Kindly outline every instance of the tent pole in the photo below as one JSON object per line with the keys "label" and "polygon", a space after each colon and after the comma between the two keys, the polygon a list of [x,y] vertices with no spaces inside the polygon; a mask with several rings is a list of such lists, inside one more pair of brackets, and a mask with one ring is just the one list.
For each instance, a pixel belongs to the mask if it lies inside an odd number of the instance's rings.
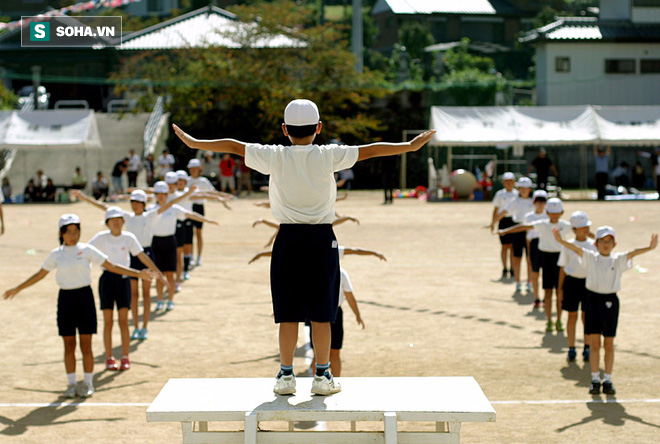
{"label": "tent pole", "polygon": [[447,163],[448,171],[451,175],[451,173],[453,170],[452,164],[453,148],[452,146],[449,146],[447,150]]}

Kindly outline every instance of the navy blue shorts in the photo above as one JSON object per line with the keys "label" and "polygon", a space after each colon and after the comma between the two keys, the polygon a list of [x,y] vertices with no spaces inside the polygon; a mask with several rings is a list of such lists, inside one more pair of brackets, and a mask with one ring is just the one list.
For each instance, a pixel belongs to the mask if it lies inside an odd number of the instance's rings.
{"label": "navy blue shorts", "polygon": [[[193,204],[192,209],[195,212],[202,215],[205,215],[205,206],[202,204]],[[201,229],[203,226],[203,222],[194,220],[192,220],[192,226],[196,228]]]}
{"label": "navy blue shorts", "polygon": [[586,279],[582,278],[577,278],[567,275],[566,274],[563,285],[563,292],[562,309],[569,312],[577,312],[582,304],[582,310],[585,311],[585,307],[586,287],[585,288]]}
{"label": "navy blue shorts", "polygon": [[116,304],[117,309],[126,308],[130,308],[131,304],[131,295],[130,280],[126,277],[108,271],[104,271],[99,280],[99,288],[100,306],[101,310],[114,309]]}
{"label": "navy blue shorts", "polygon": [[152,248],[154,256],[154,262],[161,272],[176,272],[177,252],[176,253],[177,245],[175,235],[170,236],[154,236],[152,240]]}
{"label": "navy blue shorts", "polygon": [[617,328],[620,305],[618,297],[616,293],[610,294],[604,294],[592,292],[587,290],[586,302],[587,308],[585,311],[585,334],[599,334],[605,337],[615,337]]}
{"label": "navy blue shorts", "polygon": [[275,322],[304,322],[308,320],[316,322],[335,322],[338,308],[340,277],[338,250],[338,244],[331,224],[308,225],[304,224],[281,224],[273,247],[270,272],[271,280],[271,291]]}
{"label": "navy blue shorts", "polygon": [[560,252],[550,252],[540,251],[542,259],[542,266],[543,270],[542,277],[542,289],[550,289],[557,288],[558,284],[559,274],[559,267],[557,264]]}
{"label": "navy blue shorts", "polygon": [[184,245],[192,245],[193,241],[193,232],[194,234],[193,226],[193,222],[195,222],[191,219],[187,219],[183,221],[184,235]]}
{"label": "navy blue shorts", "polygon": [[80,335],[97,333],[97,318],[93,292],[90,286],[73,289],[60,289],[58,297],[57,320],[58,330],[60,336],[75,336],[77,330]]}
{"label": "navy blue shorts", "polygon": [[[341,350],[343,345],[344,332],[343,323],[343,309],[339,305],[335,322],[331,324],[331,349],[337,350]],[[310,328],[310,334],[311,344],[312,350],[314,347],[312,335],[312,328],[311,323],[306,323]]]}
{"label": "navy blue shorts", "polygon": [[538,238],[534,238],[530,240],[528,255],[529,254],[531,264],[533,272],[537,273],[540,271],[542,264],[542,259],[540,250],[538,248],[539,240]]}
{"label": "navy blue shorts", "polygon": [[513,240],[512,245],[513,243],[513,256],[517,258],[523,258],[523,252],[527,252],[527,241],[526,237],[527,233],[524,232],[517,233],[511,234]]}
{"label": "navy blue shorts", "polygon": [[[130,268],[140,271],[149,268],[136,256],[132,256],[131,254],[130,259]],[[144,247],[144,252],[151,260],[155,262],[154,259],[153,251],[151,247]],[[129,278],[133,280],[137,280],[139,278],[131,277]]]}
{"label": "navy blue shorts", "polygon": [[[504,217],[499,221],[498,225],[498,229],[502,230],[516,225],[513,221],[512,217]],[[514,239],[515,233],[513,234],[507,234],[500,237],[500,241],[502,245],[507,244],[512,244]]]}
{"label": "navy blue shorts", "polygon": [[176,243],[177,248],[180,248],[184,246],[185,242],[185,230],[184,221],[178,220],[177,219],[176,225],[176,229],[175,233]]}

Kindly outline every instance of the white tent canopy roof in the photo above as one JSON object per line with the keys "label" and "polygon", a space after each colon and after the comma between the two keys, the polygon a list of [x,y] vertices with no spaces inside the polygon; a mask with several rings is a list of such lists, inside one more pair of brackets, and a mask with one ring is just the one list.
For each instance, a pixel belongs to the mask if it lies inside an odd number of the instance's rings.
{"label": "white tent canopy roof", "polygon": [[505,145],[539,146],[588,144],[639,145],[660,145],[660,106],[598,106],[584,105],[578,106],[525,107],[432,107],[430,127],[437,131],[431,144],[438,146],[482,146]]}
{"label": "white tent canopy roof", "polygon": [[102,148],[93,110],[49,110],[24,112],[16,111],[0,111],[0,148],[19,149],[60,148]]}

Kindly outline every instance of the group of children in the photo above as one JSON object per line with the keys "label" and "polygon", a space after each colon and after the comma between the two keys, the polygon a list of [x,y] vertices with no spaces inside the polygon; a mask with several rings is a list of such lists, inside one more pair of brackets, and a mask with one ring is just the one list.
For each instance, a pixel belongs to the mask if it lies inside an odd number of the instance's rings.
{"label": "group of children", "polygon": [[[547,320],[545,332],[565,331],[561,319],[563,310],[568,311],[567,336],[569,349],[568,360],[573,362],[577,356],[575,345],[578,313],[581,306],[584,329],[584,340],[583,359],[589,361],[592,373],[590,394],[598,394],[602,391],[606,394],[616,394],[612,379],[614,352],[613,340],[616,335],[619,311],[619,301],[616,293],[621,289],[621,273],[632,267],[632,258],[657,247],[657,234],[652,235],[650,245],[624,253],[613,253],[616,235],[615,230],[608,226],[600,226],[594,234],[591,230],[591,222],[587,214],[581,211],[572,212],[569,220],[562,219],[564,203],[558,198],[549,198],[545,190],[532,191],[532,180],[522,176],[516,183],[514,173],[506,172],[502,178],[503,189],[497,192],[493,201],[494,209],[490,227],[492,231],[497,223],[502,246],[503,280],[508,275],[516,279],[516,293],[522,290],[520,265],[525,251],[528,265],[527,292],[534,291],[534,308],[538,308],[541,303],[538,287],[538,273],[542,269],[543,302]],[[599,368],[601,341],[604,348],[605,371],[602,381]],[[553,289],[556,296],[556,322],[552,317]],[[510,257],[511,268],[507,270],[507,261]]]}

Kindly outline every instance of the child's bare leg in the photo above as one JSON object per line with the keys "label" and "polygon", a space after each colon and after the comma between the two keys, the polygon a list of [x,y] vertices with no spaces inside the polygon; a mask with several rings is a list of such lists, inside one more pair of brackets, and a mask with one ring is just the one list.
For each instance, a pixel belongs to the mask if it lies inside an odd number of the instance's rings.
{"label": "child's bare leg", "polygon": [[507,247],[511,245],[507,244],[503,244],[501,247],[501,258],[503,269],[507,269],[507,261],[508,249]]}
{"label": "child's bare leg", "polygon": [[591,372],[595,373],[600,371],[599,366],[600,338],[600,334],[593,334],[591,335],[587,335],[588,340],[590,345],[591,354],[590,358],[590,362]]}
{"label": "child's bare leg", "polygon": [[94,364],[94,358],[92,350],[92,334],[80,334],[80,347],[83,357],[83,369],[85,373],[89,373],[93,372]]}
{"label": "child's bare leg", "polygon": [[183,267],[183,262],[184,248],[182,247],[177,247],[176,253],[177,257],[176,262],[176,283],[181,283],[181,275]]}
{"label": "child's bare leg", "polygon": [[113,316],[113,309],[103,309],[104,325],[104,342],[106,357],[109,358],[112,356],[112,338]]}
{"label": "child's bare leg", "polygon": [[[164,284],[159,280],[156,282],[157,296],[157,300],[160,301],[163,299],[164,288]],[[167,273],[165,273],[165,274],[167,278]]]}
{"label": "child's bare leg", "polygon": [[118,322],[120,330],[122,346],[122,356],[128,356],[130,351],[130,339],[128,321],[128,308],[122,308],[118,310]]}
{"label": "child's bare leg", "polygon": [[197,245],[197,257],[200,258],[202,254],[203,244],[202,232],[202,228],[195,228]]}
{"label": "child's bare leg", "polygon": [[330,362],[333,376],[341,376],[341,370],[342,366],[341,365],[340,350],[338,349],[332,349],[331,347],[330,352]]}
{"label": "child's bare leg", "polygon": [[[532,267],[531,260],[528,253],[525,254],[526,257],[527,269],[527,282],[532,282],[534,278],[535,273],[533,272]],[[536,277],[538,277],[538,273],[536,273]],[[529,247],[528,250],[526,251],[529,251]]]}
{"label": "child's bare leg", "polygon": [[516,283],[518,283],[522,280],[520,278],[521,272],[521,257],[518,257],[512,256],[512,260],[514,275]]}
{"label": "child's bare leg", "polygon": [[[284,322],[280,323],[279,330],[280,361],[281,365],[286,366],[292,366],[296,346],[298,337],[298,330],[299,326],[297,322]],[[316,342],[314,342],[315,348],[316,346]]]}
{"label": "child's bare leg", "polygon": [[585,346],[590,346],[589,342],[588,341],[588,335],[586,334],[585,325],[585,313],[583,310],[581,313],[581,317],[583,329],[582,328],[583,333],[584,343]]}
{"label": "child's bare leg", "polygon": [[606,373],[611,375],[613,370],[614,356],[614,344],[613,346],[614,337],[604,337],[603,342],[604,342],[603,347],[605,351],[604,355],[605,367],[605,373]]}
{"label": "child's bare leg", "polygon": [[538,280],[539,274],[538,272],[533,272],[532,275],[532,283],[535,299],[539,299],[539,284]]}
{"label": "child's bare leg", "polygon": [[[560,321],[563,312],[562,309],[562,297],[561,299],[557,293],[556,304],[557,316],[557,320]],[[555,292],[556,294],[556,289]]]}
{"label": "child's bare leg", "polygon": [[330,360],[331,332],[331,324],[328,322],[312,322],[312,333],[316,356],[316,363],[322,365],[327,364]]}
{"label": "child's bare leg", "polygon": [[552,297],[553,289],[544,289],[545,298],[544,301],[544,306],[546,314],[547,320],[550,321],[552,320]]}
{"label": "child's bare leg", "polygon": [[[147,328],[148,323],[150,319],[150,292],[151,282],[148,280],[142,280],[143,306],[143,328]],[[161,284],[161,291],[162,289],[162,282]]]}
{"label": "child's bare leg", "polygon": [[139,328],[139,324],[138,301],[139,293],[138,284],[138,280],[132,279],[130,280],[131,290],[131,308],[133,324],[135,328]]}
{"label": "child's bare leg", "polygon": [[76,369],[75,349],[76,347],[76,335],[72,336],[63,336],[64,348],[64,358],[65,368],[67,373],[74,373]]}
{"label": "child's bare leg", "polygon": [[174,295],[175,291],[175,279],[174,272],[165,272],[165,275],[169,285],[169,292],[168,290],[170,300],[173,300]]}
{"label": "child's bare leg", "polygon": [[569,347],[574,348],[575,346],[577,321],[578,315],[577,311],[573,312],[568,312],[567,334],[568,344]]}

